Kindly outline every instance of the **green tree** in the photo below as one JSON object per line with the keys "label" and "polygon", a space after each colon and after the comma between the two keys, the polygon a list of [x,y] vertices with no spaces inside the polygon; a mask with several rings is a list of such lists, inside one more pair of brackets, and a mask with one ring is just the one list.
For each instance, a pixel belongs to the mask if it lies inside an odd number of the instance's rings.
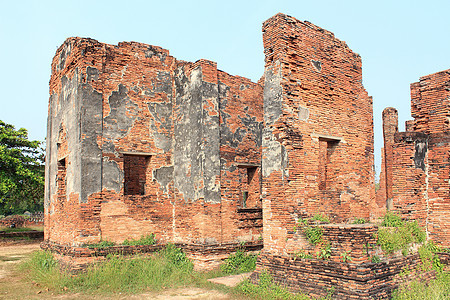
{"label": "green tree", "polygon": [[43,209],[44,187],[44,156],[43,143],[38,141],[29,141],[27,129],[21,128],[17,131],[14,126],[6,123],[0,120],[0,214],[5,214],[22,213],[26,210],[34,211]]}

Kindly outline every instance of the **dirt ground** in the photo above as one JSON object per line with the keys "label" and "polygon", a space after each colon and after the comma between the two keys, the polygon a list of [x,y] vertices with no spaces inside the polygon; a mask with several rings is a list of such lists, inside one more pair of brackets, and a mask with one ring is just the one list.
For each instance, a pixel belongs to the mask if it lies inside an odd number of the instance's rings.
{"label": "dirt ground", "polygon": [[0,299],[99,299],[161,299],[178,300],[197,299],[201,300],[212,299],[232,299],[230,296],[215,290],[210,290],[198,288],[184,288],[165,291],[160,294],[145,293],[133,296],[120,294],[113,296],[97,296],[81,294],[55,294],[51,291],[36,284],[27,279],[24,275],[19,273],[16,269],[17,263],[29,257],[32,252],[39,249],[39,242],[33,241],[20,242],[18,241],[7,241],[9,242],[0,241]]}

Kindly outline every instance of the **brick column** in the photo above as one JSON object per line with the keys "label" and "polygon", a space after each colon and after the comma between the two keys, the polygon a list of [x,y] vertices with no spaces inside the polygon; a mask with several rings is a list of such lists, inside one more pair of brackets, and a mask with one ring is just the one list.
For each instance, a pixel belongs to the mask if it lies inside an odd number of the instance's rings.
{"label": "brick column", "polygon": [[384,150],[385,183],[386,187],[386,204],[388,209],[392,209],[392,196],[393,198],[392,187],[393,184],[392,179],[393,157],[393,152],[394,136],[397,131],[398,133],[398,114],[397,109],[390,107],[384,109],[382,114],[383,124]]}

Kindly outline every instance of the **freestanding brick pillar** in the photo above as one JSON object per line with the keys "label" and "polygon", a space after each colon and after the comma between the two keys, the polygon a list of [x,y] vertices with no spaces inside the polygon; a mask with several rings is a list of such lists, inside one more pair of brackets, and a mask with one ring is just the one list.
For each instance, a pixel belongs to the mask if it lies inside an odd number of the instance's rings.
{"label": "freestanding brick pillar", "polygon": [[397,131],[398,133],[398,114],[396,109],[388,107],[384,109],[382,115],[383,123],[384,153],[383,165],[384,169],[382,173],[385,186],[385,190],[384,190],[386,202],[386,206],[388,209],[392,209],[392,170],[394,162],[392,155],[392,149],[394,142],[394,136]]}

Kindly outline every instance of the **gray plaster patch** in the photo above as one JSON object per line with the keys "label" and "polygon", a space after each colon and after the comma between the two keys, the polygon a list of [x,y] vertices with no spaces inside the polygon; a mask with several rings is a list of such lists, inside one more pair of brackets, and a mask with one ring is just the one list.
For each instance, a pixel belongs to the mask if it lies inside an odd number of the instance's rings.
{"label": "gray plaster patch", "polygon": [[106,140],[110,139],[110,143],[105,144],[104,151],[107,152],[114,152],[115,150],[112,141],[120,139],[127,135],[128,131],[133,125],[134,121],[136,118],[136,111],[138,107],[135,103],[131,101],[127,94],[127,88],[123,85],[119,83],[119,90],[112,93],[108,100],[110,108],[110,112],[108,116],[104,118],[104,129],[103,133]]}
{"label": "gray plaster patch", "polygon": [[68,56],[70,55],[72,47],[71,43],[68,41],[67,40],[64,44],[63,48],[59,57],[58,63],[57,70],[58,71],[62,70],[65,66],[65,63]]}
{"label": "gray plaster patch", "polygon": [[107,157],[103,157],[103,183],[103,187],[101,188],[105,188],[108,190],[115,190],[118,194],[123,187],[124,172],[119,168],[119,166],[116,161],[112,161]]}
{"label": "gray plaster patch", "polygon": [[321,72],[322,68],[322,63],[320,61],[312,60],[311,59],[311,64],[312,64],[316,71]]}
{"label": "gray plaster patch", "polygon": [[428,146],[426,141],[416,141],[415,144],[415,148],[414,159],[415,167],[418,168],[423,169],[421,170],[425,171],[425,159],[427,151]]}
{"label": "gray plaster patch", "polygon": [[271,173],[275,171],[281,171],[283,178],[287,176],[288,154],[284,146],[280,142],[276,141],[273,135],[272,131],[270,127],[264,128],[263,133],[262,170],[263,176],[266,177],[270,176]]}
{"label": "gray plaster patch", "polygon": [[299,110],[298,115],[299,120],[303,121],[307,121],[309,118],[309,109],[305,107],[299,106]]}
{"label": "gray plaster patch", "polygon": [[82,104],[81,111],[82,115],[81,122],[81,132],[83,136],[81,143],[81,202],[87,202],[88,197],[95,192],[100,192],[102,187],[102,152],[97,143],[97,138],[102,135],[102,94],[93,89],[89,84],[84,84],[80,86],[79,98],[78,101]]}
{"label": "gray plaster patch", "polygon": [[278,71],[277,73],[273,73],[273,68],[266,68],[265,72],[264,93],[264,119],[266,125],[271,125],[275,123],[279,119],[282,114],[282,97],[281,74],[281,70],[280,63],[278,60],[274,65],[277,67]]}
{"label": "gray plaster patch", "polygon": [[174,186],[183,194],[186,201],[202,199],[207,202],[220,202],[220,187],[216,182],[216,176],[220,176],[219,139],[219,119],[217,115],[210,115],[202,109],[206,101],[213,106],[213,110],[218,110],[218,90],[217,85],[203,82],[201,67],[193,69],[188,79],[182,66],[176,70],[175,82],[176,94],[174,114],[175,123],[174,128]]}
{"label": "gray plaster patch", "polygon": [[172,102],[166,102],[162,103],[158,102],[150,102],[148,106],[149,111],[152,116],[149,120],[150,124],[150,135],[154,137],[154,141],[156,146],[166,152],[170,151],[172,144],[172,136],[171,132],[172,124]]}
{"label": "gray plaster patch", "polygon": [[99,73],[98,69],[91,67],[87,67],[86,71],[87,77],[87,81],[88,83],[92,81],[97,81],[99,77]]}
{"label": "gray plaster patch", "polygon": [[162,167],[154,170],[153,173],[153,177],[163,188],[164,193],[168,193],[169,189],[169,184],[173,179],[173,170],[174,170],[173,166],[168,166],[166,167]]}
{"label": "gray plaster patch", "polygon": [[[262,143],[263,148],[262,158],[262,171],[263,177],[268,177],[272,172],[277,171],[282,172],[283,179],[286,176],[288,160],[286,149],[281,143],[277,141],[273,134],[273,130],[272,125],[278,121],[282,114],[282,102],[283,98],[281,82],[282,79],[281,72],[280,62],[278,61],[273,64],[271,68],[266,67],[265,74],[264,97],[264,118],[266,126],[263,130]],[[274,66],[279,71],[274,74],[273,70]]]}

